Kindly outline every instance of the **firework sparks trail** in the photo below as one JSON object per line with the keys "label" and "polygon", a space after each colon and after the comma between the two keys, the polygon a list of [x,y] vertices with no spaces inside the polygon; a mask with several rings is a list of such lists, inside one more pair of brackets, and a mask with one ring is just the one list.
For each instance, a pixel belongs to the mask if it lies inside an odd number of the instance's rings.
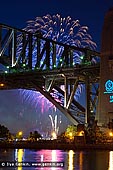
{"label": "firework sparks trail", "polygon": [[53,132],[54,130],[54,126],[53,119],[51,115],[49,115],[51,121],[52,127]]}
{"label": "firework sparks trail", "polygon": [[57,115],[55,115],[55,132],[59,133],[56,131],[58,131],[57,128],[58,130],[57,125]]}
{"label": "firework sparks trail", "polygon": [[[92,40],[92,38],[90,34],[88,34],[88,27],[86,26],[81,26],[79,20],[71,20],[73,19],[69,16],[68,16],[65,18],[63,18],[58,14],[52,16],[48,14],[47,15],[40,17],[36,17],[35,20],[33,20],[27,21],[27,26],[24,30],[29,31],[27,32],[35,33],[39,31],[43,36],[43,37],[51,39],[55,41],[60,42],[78,47],[87,47],[91,49],[95,49],[96,47],[95,41],[94,43]],[[22,96],[24,95],[25,100],[29,101],[31,103],[37,107],[37,106],[39,99],[42,104],[42,111],[43,113],[45,108],[47,112],[47,106],[49,111],[50,106],[51,107],[56,107],[52,104],[39,93],[37,93],[31,90],[20,90],[20,95]],[[75,63],[80,63],[81,61],[80,57],[81,53],[79,52],[75,52],[74,55]],[[63,48],[58,45],[57,46],[57,50],[56,55],[58,60],[61,52],[62,53]],[[79,85],[76,91],[75,97],[80,96],[82,89],[81,85],[80,87]],[[33,54],[33,61],[37,60],[36,59],[36,47],[34,47]],[[55,95],[57,101],[58,100],[59,100],[57,96],[59,95]],[[42,40],[42,48],[43,46],[44,42]],[[51,58],[51,53],[50,56]],[[44,101],[45,99],[45,103]]]}
{"label": "firework sparks trail", "polygon": [[55,134],[58,135],[59,130],[59,126],[61,123],[61,119],[58,123],[58,116],[56,114],[54,118],[53,119],[52,115],[49,115],[50,120],[51,122],[52,128],[52,132],[53,132],[57,133]]}

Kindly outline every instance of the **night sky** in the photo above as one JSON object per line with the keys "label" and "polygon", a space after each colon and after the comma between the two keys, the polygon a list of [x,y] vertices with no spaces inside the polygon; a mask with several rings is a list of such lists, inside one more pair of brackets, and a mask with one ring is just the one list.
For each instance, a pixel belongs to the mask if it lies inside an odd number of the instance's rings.
{"label": "night sky", "polygon": [[[92,36],[93,40],[97,45],[97,51],[100,51],[102,24],[103,26],[104,16],[106,12],[113,4],[113,0],[90,0],[92,1],[86,0],[57,0],[18,0],[20,1],[14,0],[6,0],[0,2],[0,23],[2,23],[19,28],[25,28],[28,20],[34,20],[37,16],[41,17],[47,14],[53,15],[59,13],[62,17],[66,17],[69,15],[73,20],[80,19],[80,24],[88,26],[90,35]],[[50,119],[49,114],[51,114],[54,120],[56,113],[58,120],[59,132],[64,131],[69,122],[58,110],[55,113],[55,109],[50,106],[47,110],[46,106],[43,111],[41,106],[48,105],[47,101],[37,99],[33,102],[29,100],[25,100],[25,95],[21,96],[21,91],[17,90],[12,90],[10,91],[0,91],[0,123],[8,127],[11,131],[11,132],[15,133],[20,130],[23,130],[24,134],[26,134],[33,130],[37,130],[42,133],[47,134],[50,130],[52,125]],[[82,97],[81,102],[82,104]]]}

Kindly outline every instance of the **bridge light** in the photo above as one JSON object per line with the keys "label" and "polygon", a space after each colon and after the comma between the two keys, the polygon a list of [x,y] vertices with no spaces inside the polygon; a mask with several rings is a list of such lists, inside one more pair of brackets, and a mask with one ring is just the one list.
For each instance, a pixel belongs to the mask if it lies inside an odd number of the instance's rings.
{"label": "bridge light", "polygon": [[5,71],[5,73],[8,73],[8,71]]}
{"label": "bridge light", "polygon": [[54,63],[53,67],[56,68],[56,65]]}
{"label": "bridge light", "polygon": [[80,56],[80,59],[83,60],[84,59],[84,55]]}

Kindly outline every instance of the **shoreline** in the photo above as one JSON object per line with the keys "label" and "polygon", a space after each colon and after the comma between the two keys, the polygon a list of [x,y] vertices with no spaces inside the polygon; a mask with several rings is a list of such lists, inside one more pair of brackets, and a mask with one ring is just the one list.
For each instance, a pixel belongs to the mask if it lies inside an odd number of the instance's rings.
{"label": "shoreline", "polygon": [[2,142],[4,143],[0,143],[0,149],[5,149],[3,148],[8,149],[35,149],[39,150],[43,149],[56,150],[113,150],[113,143],[105,144],[86,144],[66,143],[48,142],[41,142],[43,143],[35,142],[30,142],[32,143],[24,142],[8,143]]}

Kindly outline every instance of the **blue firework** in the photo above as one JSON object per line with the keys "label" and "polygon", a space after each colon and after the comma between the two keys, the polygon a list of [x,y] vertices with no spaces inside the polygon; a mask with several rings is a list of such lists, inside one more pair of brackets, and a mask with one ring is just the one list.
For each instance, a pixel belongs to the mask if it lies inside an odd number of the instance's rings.
{"label": "blue firework", "polygon": [[[95,41],[94,43],[91,36],[88,32],[88,27],[86,26],[81,26],[79,20],[74,20],[69,16],[68,16],[65,18],[62,17],[58,14],[52,16],[48,14],[47,15],[40,17],[36,17],[35,20],[33,20],[27,21],[27,25],[25,29],[24,30],[34,33],[38,31],[43,35],[43,37],[51,39],[55,41],[60,42],[78,47],[87,47],[91,49],[95,49],[96,47]],[[45,99],[45,106],[46,110],[48,105],[48,108],[51,104],[49,105],[47,104],[46,106],[47,100],[39,93],[34,92],[31,90],[20,90],[20,95],[26,100],[31,103],[35,103],[37,107],[36,101],[37,102],[38,104],[38,99],[37,101],[35,100],[39,98],[42,99],[40,102]],[[81,62],[81,58],[80,57],[81,53],[79,52],[75,52],[74,55],[74,61],[75,63],[79,63]],[[62,54],[63,49],[58,45],[57,46],[57,53],[56,55],[58,60],[61,52]],[[79,86],[77,90],[75,96],[77,100],[77,98],[81,92],[82,86]],[[33,61],[35,61],[36,57],[36,47],[34,47],[33,54]],[[41,44],[43,48],[43,40]],[[56,96],[55,94],[55,98],[57,98]],[[33,97],[33,98],[31,97],[32,95]]]}

